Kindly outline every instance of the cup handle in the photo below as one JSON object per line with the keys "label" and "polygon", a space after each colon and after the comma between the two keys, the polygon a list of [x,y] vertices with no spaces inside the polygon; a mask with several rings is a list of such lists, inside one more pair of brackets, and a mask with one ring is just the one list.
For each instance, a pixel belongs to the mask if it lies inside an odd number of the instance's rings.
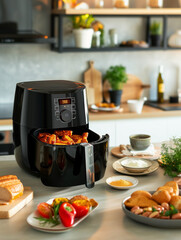
{"label": "cup handle", "polygon": [[85,159],[85,164],[86,178],[86,182],[85,184],[87,188],[93,188],[94,186],[95,180],[94,163],[94,152],[93,145],[89,143],[81,143],[80,145],[84,147]]}

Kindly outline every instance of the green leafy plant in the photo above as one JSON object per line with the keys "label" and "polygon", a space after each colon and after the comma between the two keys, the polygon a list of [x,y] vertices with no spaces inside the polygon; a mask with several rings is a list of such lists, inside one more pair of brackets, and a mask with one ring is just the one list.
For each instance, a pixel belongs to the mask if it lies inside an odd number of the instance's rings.
{"label": "green leafy plant", "polygon": [[124,83],[126,83],[128,79],[126,72],[126,68],[124,66],[120,65],[118,66],[111,66],[106,72],[104,79],[105,79],[106,81],[107,79],[110,84],[112,88],[112,90],[118,90],[122,89]]}
{"label": "green leafy plant", "polygon": [[92,26],[91,25],[94,20],[95,20],[93,16],[88,14],[84,14],[84,15],[77,16],[73,16],[72,19],[73,28],[75,29],[82,28],[92,28]]}
{"label": "green leafy plant", "polygon": [[162,30],[162,26],[160,22],[154,21],[153,22],[150,27],[150,31],[151,35],[161,35]]}
{"label": "green leafy plant", "polygon": [[181,138],[174,138],[168,143],[166,143],[162,144],[161,149],[161,159],[163,164],[162,165],[165,171],[165,176],[166,174],[172,177],[176,177],[177,175],[181,173]]}

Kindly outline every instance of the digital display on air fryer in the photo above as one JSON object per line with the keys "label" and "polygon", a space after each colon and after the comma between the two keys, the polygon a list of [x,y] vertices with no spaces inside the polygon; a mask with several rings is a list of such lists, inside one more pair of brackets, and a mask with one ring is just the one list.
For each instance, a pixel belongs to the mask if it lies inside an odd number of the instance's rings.
{"label": "digital display on air fryer", "polygon": [[68,99],[59,99],[59,105],[62,105],[71,104],[71,99],[70,98]]}

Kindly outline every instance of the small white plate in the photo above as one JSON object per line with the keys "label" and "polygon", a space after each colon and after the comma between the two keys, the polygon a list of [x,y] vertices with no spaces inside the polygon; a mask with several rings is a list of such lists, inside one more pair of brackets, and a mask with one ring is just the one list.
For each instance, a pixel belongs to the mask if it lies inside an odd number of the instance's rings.
{"label": "small white plate", "polygon": [[103,111],[108,112],[118,110],[120,109],[120,106],[117,106],[113,108],[99,107],[97,107],[94,103],[92,106],[91,104],[91,109],[94,110]]}
{"label": "small white plate", "polygon": [[[123,190],[133,188],[138,184],[138,180],[136,178],[127,176],[113,176],[111,177],[110,177],[106,179],[106,183],[113,188]],[[129,181],[133,183],[134,184],[130,186],[126,186],[124,187],[114,186],[110,184],[113,180],[114,181],[120,180],[120,179]]]}
{"label": "small white plate", "polygon": [[[42,224],[38,219],[37,221],[36,217],[40,217],[40,216],[37,210],[35,211],[27,217],[27,223],[32,227],[37,230],[45,232],[54,233],[60,233],[68,231],[74,228],[75,227],[92,213],[98,206],[98,204],[96,207],[92,207],[86,216],[85,216],[81,218],[75,218],[75,220],[74,224],[70,227],[66,227],[61,223],[55,226],[51,226],[51,224],[45,223],[47,224]],[[46,202],[50,204],[53,202],[53,199],[51,199]]]}

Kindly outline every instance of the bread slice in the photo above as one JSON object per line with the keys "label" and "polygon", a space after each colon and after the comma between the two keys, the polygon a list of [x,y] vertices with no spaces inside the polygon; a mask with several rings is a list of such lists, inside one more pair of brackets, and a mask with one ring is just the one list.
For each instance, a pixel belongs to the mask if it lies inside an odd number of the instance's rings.
{"label": "bread slice", "polygon": [[124,203],[126,207],[130,207],[131,208],[135,206],[144,207],[150,207],[157,206],[158,204],[158,203],[145,196],[139,195],[137,196],[132,197],[128,199],[124,202]]}
{"label": "bread slice", "polygon": [[178,183],[174,181],[170,181],[168,182],[163,186],[169,186],[173,188],[173,192],[172,195],[174,195],[178,196],[179,194],[179,190]]}
{"label": "bread slice", "polygon": [[0,179],[0,200],[3,201],[9,202],[23,195],[24,188],[23,185],[19,179],[16,178],[18,177],[8,177],[13,175],[8,175],[6,176],[1,176]]}

